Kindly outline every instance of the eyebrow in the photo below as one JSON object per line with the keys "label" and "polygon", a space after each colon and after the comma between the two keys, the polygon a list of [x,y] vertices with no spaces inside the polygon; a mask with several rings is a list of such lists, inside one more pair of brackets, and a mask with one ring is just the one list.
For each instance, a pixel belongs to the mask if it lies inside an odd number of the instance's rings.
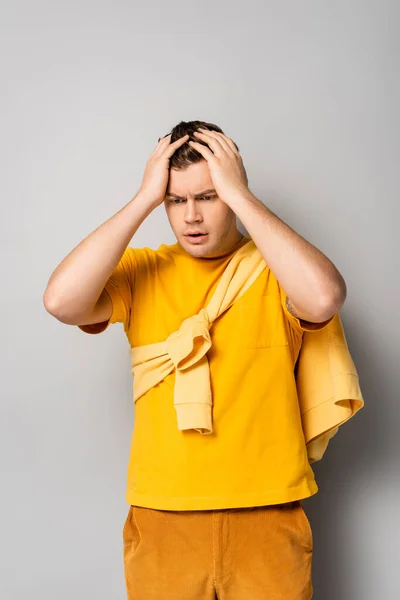
{"label": "eyebrow", "polygon": [[[214,189],[207,189],[209,190],[205,190],[199,193],[194,195],[195,198],[201,197],[208,194],[212,193],[216,193],[216,190]],[[168,197],[173,197],[179,199],[183,199],[183,197],[170,192],[165,195]]]}

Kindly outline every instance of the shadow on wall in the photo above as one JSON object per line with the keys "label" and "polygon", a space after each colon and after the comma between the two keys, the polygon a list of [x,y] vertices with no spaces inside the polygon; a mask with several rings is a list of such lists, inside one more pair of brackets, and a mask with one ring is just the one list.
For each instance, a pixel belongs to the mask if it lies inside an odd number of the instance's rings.
{"label": "shadow on wall", "polygon": [[387,432],[390,430],[389,413],[381,409],[384,392],[389,386],[373,361],[373,352],[367,354],[364,350],[372,347],[368,332],[362,326],[354,312],[346,320],[344,308],[340,313],[350,351],[356,366],[365,403],[364,407],[355,418],[341,426],[336,436],[332,440],[322,460],[312,465],[319,489],[318,493],[304,502],[312,526],[314,539],[313,574],[314,597],[319,600],[361,600],[362,596],[359,578],[360,572],[349,567],[359,561],[355,555],[362,541],[356,539],[359,523],[354,523],[354,529],[350,526],[355,502],[360,503],[360,486],[371,485],[374,479],[373,474],[392,459]]}

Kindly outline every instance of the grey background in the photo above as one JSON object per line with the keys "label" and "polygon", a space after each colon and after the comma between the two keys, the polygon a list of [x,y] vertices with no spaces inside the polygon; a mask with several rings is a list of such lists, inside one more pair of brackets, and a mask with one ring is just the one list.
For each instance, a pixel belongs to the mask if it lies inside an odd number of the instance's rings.
{"label": "grey background", "polygon": [[[125,481],[133,417],[132,386],[127,342],[120,324],[95,337],[53,319],[43,308],[42,295],[51,271],[83,238],[127,203],[138,190],[146,160],[161,136],[180,120],[204,119],[216,123],[239,144],[252,191],[280,217],[333,260],[347,281],[349,295],[341,313],[350,350],[357,367],[366,406],[354,419],[341,428],[322,461],[314,466],[320,492],[304,503],[314,531],[314,597],[319,600],[394,600],[400,597],[398,563],[399,507],[399,212],[398,179],[399,139],[399,5],[394,1],[300,1],[196,2],[63,2],[15,0],[1,6],[1,270],[2,358],[0,440],[1,480],[0,543],[0,600],[124,599],[122,528],[129,508],[125,501]],[[129,245],[154,247],[176,241],[161,205],[142,225]]]}

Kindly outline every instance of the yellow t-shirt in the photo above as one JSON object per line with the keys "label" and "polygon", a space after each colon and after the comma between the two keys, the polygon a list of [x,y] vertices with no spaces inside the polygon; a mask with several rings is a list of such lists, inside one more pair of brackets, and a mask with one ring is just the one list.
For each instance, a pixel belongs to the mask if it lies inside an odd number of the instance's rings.
{"label": "yellow t-shirt", "polygon": [[[194,430],[179,430],[173,399],[175,371],[138,399],[134,406],[134,424],[127,478],[126,500],[130,504],[164,510],[200,510],[243,507],[282,503],[304,498],[316,493],[318,489],[308,458],[301,422],[294,370],[304,331],[320,329],[330,322],[306,325],[290,314],[286,307],[286,295],[268,266],[243,295],[214,322],[210,330],[212,345],[208,353],[213,404],[213,432],[205,436]],[[101,333],[112,323],[122,322],[130,346],[139,346],[163,341],[180,326],[182,320],[195,314],[209,302],[223,272],[234,252],[251,239],[245,236],[232,250],[216,258],[194,258],[178,244],[162,245],[157,249],[128,247],[105,287],[112,300],[113,312],[108,322],[78,326],[87,333]]]}

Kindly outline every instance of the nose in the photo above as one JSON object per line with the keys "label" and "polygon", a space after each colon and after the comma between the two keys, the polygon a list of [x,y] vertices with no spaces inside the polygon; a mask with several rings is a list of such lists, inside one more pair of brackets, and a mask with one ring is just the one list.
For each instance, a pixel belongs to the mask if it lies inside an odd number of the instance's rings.
{"label": "nose", "polygon": [[197,223],[202,221],[202,216],[198,209],[198,205],[194,199],[190,199],[188,198],[186,202],[185,212],[184,213],[184,217],[185,223],[190,224],[195,222]]}

